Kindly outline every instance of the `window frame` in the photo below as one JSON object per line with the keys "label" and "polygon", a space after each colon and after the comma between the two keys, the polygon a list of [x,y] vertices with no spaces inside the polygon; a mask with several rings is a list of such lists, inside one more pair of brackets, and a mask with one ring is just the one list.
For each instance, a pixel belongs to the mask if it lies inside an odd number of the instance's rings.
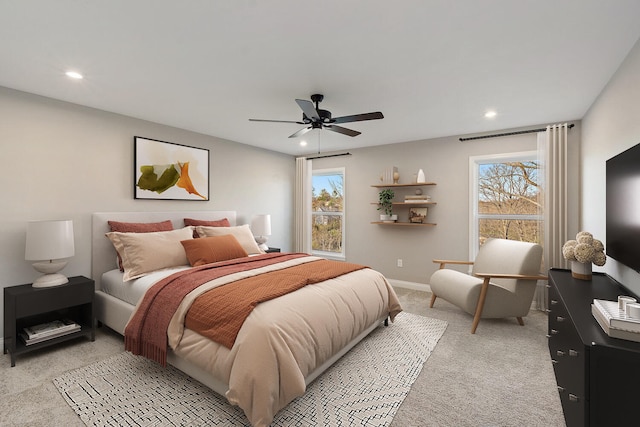
{"label": "window frame", "polygon": [[346,258],[346,212],[347,208],[346,195],[346,167],[334,167],[336,168],[312,169],[311,186],[310,190],[311,196],[311,200],[313,200],[313,181],[315,176],[323,176],[342,175],[342,198],[342,212],[327,212],[317,213],[311,208],[311,216],[310,229],[311,240],[313,243],[313,224],[315,223],[314,218],[316,215],[329,216],[341,216],[341,234],[342,238],[341,245],[341,253],[315,250],[311,247],[311,254],[329,259],[334,259],[344,261]]}
{"label": "window frame", "polygon": [[544,224],[544,217],[543,213],[539,211],[537,215],[518,215],[508,214],[502,215],[478,214],[479,195],[478,186],[480,165],[486,164],[503,163],[521,161],[537,161],[540,165],[539,183],[544,189],[544,176],[542,172],[542,164],[539,158],[539,153],[535,150],[528,151],[472,156],[469,157],[469,229],[469,259],[472,260],[476,258],[479,248],[479,220],[484,219],[512,219],[535,220]]}

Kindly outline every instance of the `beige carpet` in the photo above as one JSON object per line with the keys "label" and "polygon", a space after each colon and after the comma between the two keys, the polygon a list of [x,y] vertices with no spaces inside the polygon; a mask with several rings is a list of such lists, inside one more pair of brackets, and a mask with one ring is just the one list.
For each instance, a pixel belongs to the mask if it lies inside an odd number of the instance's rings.
{"label": "beige carpet", "polygon": [[[397,288],[397,292],[405,310],[412,313],[448,321],[448,327],[393,419],[391,427],[436,426],[565,426],[546,341],[547,315],[533,311],[525,319],[525,327],[520,327],[514,319],[482,321],[475,336],[470,334],[471,317],[445,302],[438,300],[434,309],[428,309],[428,293]],[[104,328],[99,328],[95,342],[81,339],[18,357],[16,366],[11,368],[8,354],[0,360],[0,426],[39,426],[62,425],[66,427],[80,427],[84,425],[58,392],[51,380],[67,372],[123,352],[122,337]]]}
{"label": "beige carpet", "polygon": [[524,318],[525,326],[518,326],[516,319],[487,319],[480,322],[476,334],[470,334],[472,317],[445,301],[437,299],[433,309],[428,308],[430,293],[401,289],[397,289],[403,308],[407,311],[448,321],[448,327],[394,419],[392,427],[418,426],[423,427],[458,426],[479,427],[564,427],[565,423],[547,345],[547,317],[545,313],[533,310]]}

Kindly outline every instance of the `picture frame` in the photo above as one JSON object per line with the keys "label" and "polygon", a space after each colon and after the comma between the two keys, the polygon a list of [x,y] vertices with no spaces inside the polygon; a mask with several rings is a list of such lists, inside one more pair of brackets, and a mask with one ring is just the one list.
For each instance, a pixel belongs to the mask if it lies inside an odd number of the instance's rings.
{"label": "picture frame", "polygon": [[169,200],[190,200],[209,201],[209,150],[137,136],[134,136],[134,199]]}
{"label": "picture frame", "polygon": [[424,207],[411,207],[409,211],[409,222],[412,223],[424,223],[424,220],[425,222],[427,216],[428,208]]}

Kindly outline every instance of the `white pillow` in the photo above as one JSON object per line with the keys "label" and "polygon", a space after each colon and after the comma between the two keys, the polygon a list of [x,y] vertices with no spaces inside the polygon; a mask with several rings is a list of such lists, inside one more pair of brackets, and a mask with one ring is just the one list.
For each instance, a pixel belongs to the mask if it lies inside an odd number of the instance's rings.
{"label": "white pillow", "polygon": [[186,227],[177,230],[157,232],[141,233],[110,232],[106,234],[121,257],[124,270],[123,280],[127,281],[140,277],[157,270],[170,267],[189,265],[184,248],[180,241],[193,239],[193,227]]}
{"label": "white pillow", "polygon": [[220,227],[200,226],[196,226],[196,231],[200,237],[207,237],[225,235],[231,234],[236,238],[248,255],[265,253],[258,246],[248,224],[232,227]]}

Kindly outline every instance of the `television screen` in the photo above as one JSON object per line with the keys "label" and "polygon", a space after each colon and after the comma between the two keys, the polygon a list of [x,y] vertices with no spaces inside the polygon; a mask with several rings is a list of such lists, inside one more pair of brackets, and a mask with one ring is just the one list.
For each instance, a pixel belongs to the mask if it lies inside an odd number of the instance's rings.
{"label": "television screen", "polygon": [[640,272],[640,144],[639,144],[613,157],[606,162],[606,255],[633,269]]}

